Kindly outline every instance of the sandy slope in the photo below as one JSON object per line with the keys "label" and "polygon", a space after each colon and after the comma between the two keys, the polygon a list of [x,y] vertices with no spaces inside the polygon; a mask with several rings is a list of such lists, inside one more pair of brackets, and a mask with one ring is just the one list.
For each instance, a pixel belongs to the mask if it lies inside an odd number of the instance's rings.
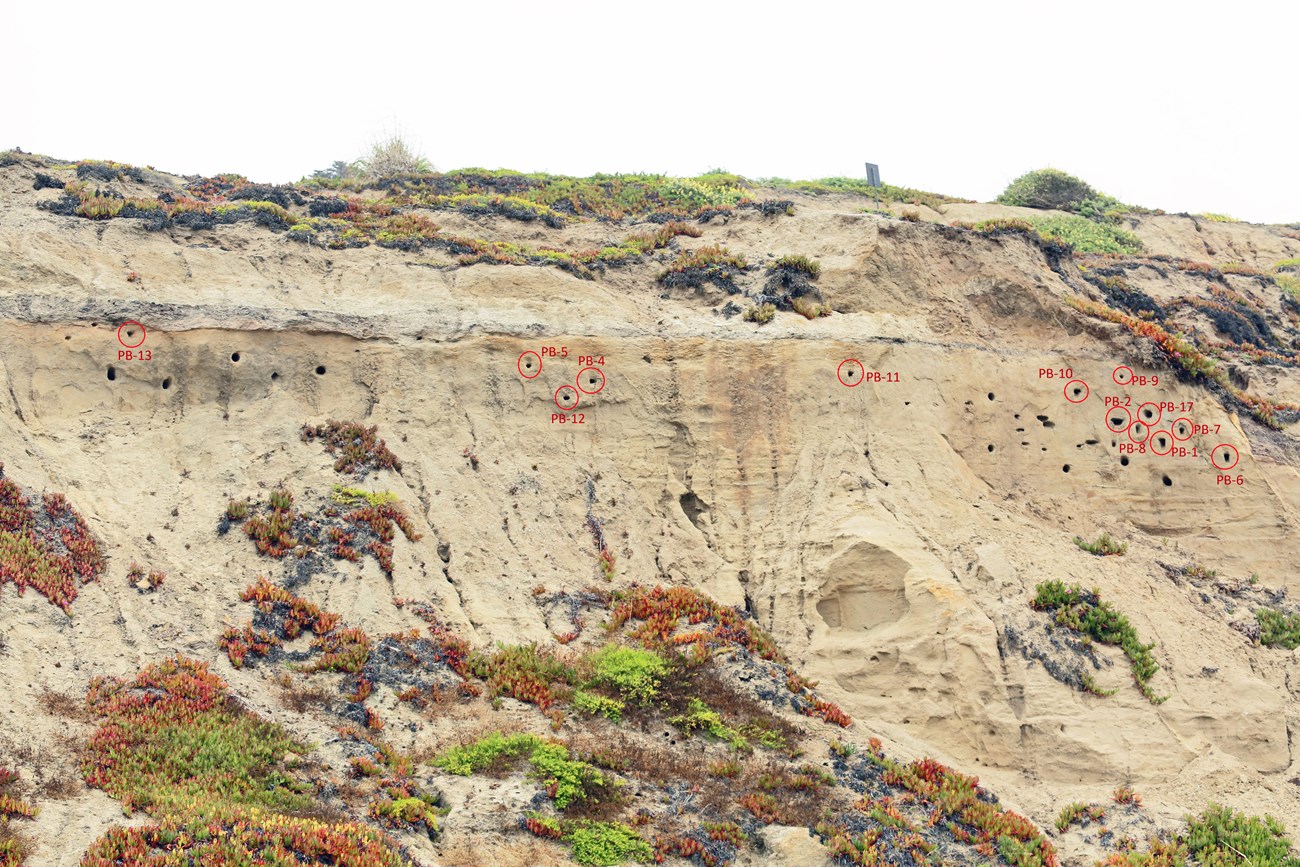
{"label": "sandy slope", "polygon": [[[1205,461],[1137,455],[1124,467],[1100,404],[1116,364],[1156,373],[1126,331],[1085,321],[1059,301],[1088,287],[1052,269],[1032,244],[862,215],[855,200],[801,198],[794,218],[746,216],[709,224],[698,243],[724,243],[755,258],[796,251],[822,260],[821,290],[839,313],[813,323],[786,312],[764,328],[716,313],[725,297],[662,296],[649,267],[586,283],[554,269],[482,266],[440,271],[446,257],[378,250],[315,251],[243,225],[187,235],[149,234],[126,220],[100,225],[38,213],[24,168],[0,169],[0,456],[15,481],[67,493],[106,544],[112,562],[103,584],[87,587],[69,619],[34,593],[0,595],[1,765],[11,758],[35,781],[74,774],[73,745],[55,736],[87,728],[38,709],[44,690],[79,698],[92,674],[126,674],[178,650],[211,661],[253,705],[300,732],[314,725],[287,712],[265,680],[232,671],[213,643],[218,630],[247,616],[236,594],[265,566],[248,544],[215,535],[224,502],[284,479],[293,491],[326,491],[335,478],[319,449],[298,441],[301,423],[339,416],[377,423],[406,468],[381,480],[419,513],[425,539],[400,546],[391,583],[370,561],[317,600],[376,634],[421,625],[389,603],[392,595],[440,599],[448,620],[481,642],[547,640],[551,627],[530,599],[533,586],[579,589],[599,576],[584,520],[586,479],[596,479],[597,507],[619,554],[619,580],[691,584],[752,612],[856,720],[858,738],[875,732],[904,757],[932,753],[979,777],[1044,827],[1067,801],[1100,799],[1129,779],[1158,817],[1174,818],[1213,799],[1300,825],[1290,733],[1298,720],[1293,652],[1252,647],[1192,584],[1174,582],[1160,564],[1205,566],[1294,591],[1290,566],[1300,558],[1295,438],[1239,419],[1204,391],[1173,379],[1141,397],[1195,404],[1194,416],[1240,450],[1245,486],[1221,487]],[[1135,690],[1120,655],[1097,676],[1119,692],[1106,700],[1072,691],[1006,645],[1005,632],[1043,621],[1027,607],[1036,583],[1054,577],[1098,586],[1157,647],[1159,707]],[[1273,229],[1153,217],[1134,228],[1155,252],[1265,264],[1300,249]],[[42,801],[37,864],[70,865],[121,811],[101,793],[78,790]],[[604,355],[605,390],[584,403],[584,426],[552,424],[552,392],[576,375],[578,354]],[[145,322],[152,361],[119,362],[112,328],[125,318]],[[527,231],[577,245],[619,233],[591,223],[562,232],[489,224],[502,238]],[[564,345],[571,355],[524,382],[514,366],[521,351]],[[132,558],[169,573],[163,592],[140,595],[122,578]],[[1107,531],[1131,543],[1125,558],[1093,558],[1070,541]],[[1069,368],[1093,388],[1088,402],[1074,406],[1039,370]],[[846,357],[901,380],[846,389],[835,376]],[[1008,209],[952,205],[934,220],[976,219]]]}

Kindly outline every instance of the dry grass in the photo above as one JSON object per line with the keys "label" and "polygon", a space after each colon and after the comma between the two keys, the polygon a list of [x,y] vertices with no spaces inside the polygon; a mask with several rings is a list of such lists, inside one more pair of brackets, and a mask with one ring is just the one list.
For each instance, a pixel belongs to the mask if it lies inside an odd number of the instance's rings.
{"label": "dry grass", "polygon": [[37,698],[37,702],[42,711],[51,716],[61,719],[89,723],[91,718],[83,700],[45,688]]}
{"label": "dry grass", "polygon": [[480,836],[459,835],[436,847],[443,863],[459,865],[463,867],[534,867],[540,865],[557,863],[558,846],[527,835],[509,836],[487,844]]}
{"label": "dry grass", "polygon": [[280,677],[277,681],[280,688],[280,699],[283,706],[297,714],[303,714],[315,707],[329,712],[339,697],[337,691],[320,686],[305,686],[287,674]]}

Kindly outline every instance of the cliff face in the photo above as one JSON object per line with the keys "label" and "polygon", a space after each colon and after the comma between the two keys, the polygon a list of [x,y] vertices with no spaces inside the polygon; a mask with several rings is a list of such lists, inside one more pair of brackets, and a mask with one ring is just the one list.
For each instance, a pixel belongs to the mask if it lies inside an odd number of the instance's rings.
{"label": "cliff face", "polygon": [[[1297,719],[1293,650],[1255,645],[1236,627],[1264,603],[1285,611],[1300,547],[1295,436],[1261,425],[1224,391],[1178,374],[1167,355],[1131,328],[1074,310],[1064,299],[1107,299],[1088,269],[1124,267],[1128,285],[1172,311],[1178,298],[1249,298],[1286,352],[1294,328],[1284,290],[1255,275],[1188,270],[1152,254],[1271,269],[1274,261],[1300,255],[1300,242],[1277,229],[1158,215],[1130,218],[1148,254],[1123,260],[1064,259],[1022,234],[983,234],[947,222],[1024,215],[1016,209],[954,204],[915,223],[863,212],[863,199],[795,195],[793,216],[736,210],[640,263],[584,278],[550,266],[459,264],[447,250],[323,249],[249,223],[150,232],[136,220],[82,220],[37,209],[62,192],[31,189],[36,164],[0,168],[0,359],[0,445],[7,477],[28,489],[64,492],[102,543],[110,565],[64,615],[37,592],[0,587],[0,691],[7,699],[2,747],[35,787],[78,775],[78,745],[95,723],[68,719],[50,693],[80,702],[92,675],[126,676],[177,652],[210,663],[247,705],[306,739],[329,743],[327,718],[285,708],[268,670],[232,667],[215,636],[249,617],[239,593],[257,576],[279,570],[240,534],[215,532],[226,503],[283,484],[300,501],[326,499],[339,478],[318,444],[301,441],[300,428],[335,418],[376,425],[403,467],[378,478],[409,510],[421,539],[396,539],[391,576],[369,558],[300,592],[373,636],[425,626],[392,598],[436,600],[441,618],[475,644],[551,643],[571,625],[534,593],[605,586],[593,522],[614,558],[612,587],[683,584],[748,613],[854,722],[849,739],[878,735],[891,755],[934,755],[973,775],[1043,827],[1070,801],[1100,801],[1129,781],[1160,823],[1215,801],[1298,824],[1290,732]],[[676,251],[715,243],[765,266],[771,255],[802,254],[821,261],[817,289],[835,313],[812,321],[784,310],[763,326],[720,312],[733,297],[720,288],[668,289],[655,280]],[[1134,685],[1121,650],[1101,645],[1083,649],[1031,604],[1037,584],[1054,579],[1098,589],[1155,648],[1154,704]],[[72,864],[121,814],[104,792],[71,784],[58,796],[34,794],[42,811],[31,826],[37,864]],[[443,231],[561,249],[607,246],[634,227],[583,220],[558,229],[449,212],[437,218]],[[481,803],[510,794],[443,780],[451,809],[440,842],[406,842],[432,864],[488,833],[501,854],[520,843]],[[1158,404],[1152,435],[1185,418],[1194,432],[1161,457],[1108,428],[1106,401]],[[1286,404],[1300,391],[1293,367],[1222,358],[1246,391]],[[406,748],[438,750],[464,736],[445,721],[392,735]],[[605,385],[562,413],[554,396],[594,365]],[[144,594],[123,578],[132,560],[167,573],[161,589]],[[1103,699],[1053,677],[1086,657]],[[1129,545],[1124,556],[1096,557],[1074,544],[1106,532]],[[1208,307],[1183,306],[1183,322],[1218,340]],[[130,319],[148,335],[129,360],[116,330]],[[156,193],[181,181],[151,174],[125,193]],[[1082,837],[1056,841],[1068,861],[1094,852]],[[1160,384],[1118,386],[1111,377],[1121,365]],[[870,381],[849,387],[836,375],[850,358]],[[1229,473],[1210,462],[1221,444],[1238,456]],[[517,362],[535,352],[542,372],[526,380]],[[812,729],[818,758],[835,732]],[[1066,383],[1077,379],[1089,389],[1077,404]],[[764,277],[750,270],[739,285],[754,290]],[[380,710],[399,719],[399,703],[389,695]],[[511,703],[512,724],[531,724]]]}

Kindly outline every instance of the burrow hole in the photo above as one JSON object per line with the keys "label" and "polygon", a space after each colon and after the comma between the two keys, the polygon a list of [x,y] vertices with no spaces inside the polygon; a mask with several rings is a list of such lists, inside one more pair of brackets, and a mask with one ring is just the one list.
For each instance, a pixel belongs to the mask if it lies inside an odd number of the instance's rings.
{"label": "burrow hole", "polygon": [[994,452],[995,448],[994,444],[988,444],[987,449],[990,453]]}
{"label": "burrow hole", "polygon": [[1125,455],[1121,457],[1121,461],[1120,459],[1121,466],[1128,466],[1130,462],[1129,456]]}
{"label": "burrow hole", "polygon": [[1162,475],[1162,481],[1165,486],[1172,486],[1172,481],[1168,475]]}
{"label": "burrow hole", "polygon": [[326,371],[326,367],[323,365],[318,365],[315,369],[315,373],[321,376],[325,375]]}
{"label": "burrow hole", "polygon": [[1077,386],[1073,388],[1072,393],[1075,397],[1079,397],[1083,392],[1082,388]]}
{"label": "burrow hole", "polygon": [[162,381],[161,385],[162,389],[166,390],[171,387],[171,378],[167,377]]}
{"label": "burrow hole", "polygon": [[1069,473],[1072,467],[1068,464],[1064,464],[1062,468],[1062,472],[1065,473]]}
{"label": "burrow hole", "polygon": [[107,379],[110,381],[115,381],[116,377],[116,371],[114,367],[110,365],[107,369]]}
{"label": "burrow hole", "polygon": [[240,361],[240,353],[238,351],[231,353],[230,360],[236,363]]}
{"label": "burrow hole", "polygon": [[993,392],[989,392],[988,394],[987,392],[987,398],[990,402],[995,400],[995,395]]}
{"label": "burrow hole", "polygon": [[273,381],[278,380],[279,376],[280,376],[278,372],[273,371],[271,375],[271,378]]}

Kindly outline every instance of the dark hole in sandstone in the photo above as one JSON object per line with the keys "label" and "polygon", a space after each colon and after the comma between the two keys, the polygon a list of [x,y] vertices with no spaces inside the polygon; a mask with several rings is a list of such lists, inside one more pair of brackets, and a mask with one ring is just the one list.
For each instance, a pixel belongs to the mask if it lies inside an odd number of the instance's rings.
{"label": "dark hole in sandstone", "polygon": [[995,446],[992,444],[988,444],[987,448],[990,453],[995,451]]}
{"label": "dark hole in sandstone", "polygon": [[279,377],[279,373],[277,372],[272,372],[271,377],[273,381],[278,379]]}
{"label": "dark hole in sandstone", "polygon": [[116,378],[116,369],[112,366],[107,367],[107,379],[110,381],[114,381]]}
{"label": "dark hole in sandstone", "polygon": [[1166,475],[1162,475],[1162,481],[1165,486],[1172,486],[1172,480]]}
{"label": "dark hole in sandstone", "polygon": [[232,362],[240,362],[240,353],[237,351],[231,354],[230,358]]}
{"label": "dark hole in sandstone", "polygon": [[1122,466],[1128,466],[1130,461],[1129,457],[1125,455],[1126,456],[1121,456],[1121,460],[1120,462]]}
{"label": "dark hole in sandstone", "polygon": [[995,395],[992,391],[987,394],[987,399],[992,402],[995,398]]}
{"label": "dark hole in sandstone", "polygon": [[315,369],[315,374],[323,376],[326,372],[326,367],[323,365],[318,365]]}
{"label": "dark hole in sandstone", "polygon": [[171,385],[171,380],[169,377],[162,380],[161,386],[164,390],[169,389]]}
{"label": "dark hole in sandstone", "polygon": [[1063,464],[1062,471],[1065,473],[1069,473],[1071,468],[1069,464],[1065,464],[1064,466]]}

